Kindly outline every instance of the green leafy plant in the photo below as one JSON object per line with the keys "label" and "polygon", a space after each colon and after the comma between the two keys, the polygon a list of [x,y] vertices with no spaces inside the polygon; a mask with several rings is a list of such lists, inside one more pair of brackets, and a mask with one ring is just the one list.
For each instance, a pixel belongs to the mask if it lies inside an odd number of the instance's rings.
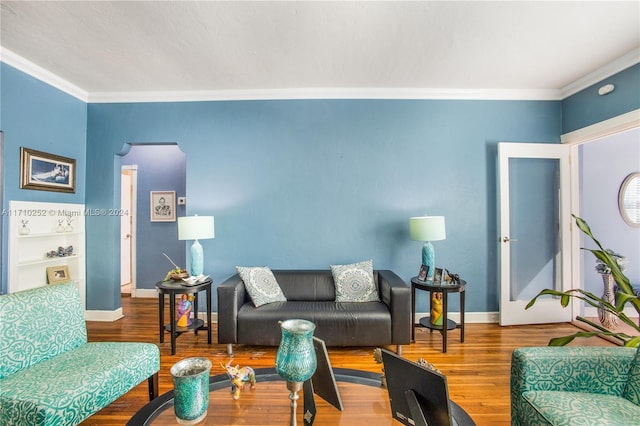
{"label": "green leafy plant", "polygon": [[558,297],[562,306],[566,307],[572,298],[581,300],[594,307],[603,309],[619,318],[621,322],[628,325],[635,330],[638,334],[634,336],[610,330],[583,317],[577,315],[576,320],[586,323],[598,331],[583,331],[567,336],[554,338],[549,341],[549,346],[563,346],[577,338],[600,336],[609,336],[622,342],[624,346],[633,347],[640,347],[640,326],[624,313],[625,306],[630,303],[640,315],[640,298],[634,294],[630,281],[624,274],[612,252],[605,250],[601,244],[593,235],[586,221],[572,214],[579,229],[593,240],[599,249],[582,249],[592,252],[597,259],[608,267],[617,285],[616,301],[614,305],[591,293],[580,289],[571,289],[564,292],[550,289],[544,289],[529,302],[525,309],[531,308],[539,297],[549,295]]}

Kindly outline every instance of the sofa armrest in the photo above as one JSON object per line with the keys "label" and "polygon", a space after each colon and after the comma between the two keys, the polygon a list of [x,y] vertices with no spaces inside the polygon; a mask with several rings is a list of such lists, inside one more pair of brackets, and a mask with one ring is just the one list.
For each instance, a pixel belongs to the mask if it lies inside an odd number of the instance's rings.
{"label": "sofa armrest", "polygon": [[400,345],[410,343],[411,327],[411,291],[409,286],[396,274],[390,270],[378,270],[378,275],[379,295],[382,302],[386,304],[390,311],[392,322],[392,344]]}
{"label": "sofa armrest", "polygon": [[635,348],[613,347],[530,347],[515,349],[512,354],[510,383],[512,424],[524,424],[529,412],[528,404],[522,396],[524,392],[540,390],[550,391],[583,392],[621,396],[624,392],[632,362],[636,352]]}
{"label": "sofa armrest", "polygon": [[249,297],[242,280],[238,274],[235,274],[219,285],[217,289],[218,303],[218,343],[222,344],[237,343],[237,328],[238,312],[245,302]]}

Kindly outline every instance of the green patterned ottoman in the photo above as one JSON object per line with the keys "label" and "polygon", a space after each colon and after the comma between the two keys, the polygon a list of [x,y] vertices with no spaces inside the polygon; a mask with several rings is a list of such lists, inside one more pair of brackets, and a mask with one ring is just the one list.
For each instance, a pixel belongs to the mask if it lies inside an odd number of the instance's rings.
{"label": "green patterned ottoman", "polygon": [[511,425],[598,425],[640,425],[640,352],[634,348],[616,347],[538,347],[517,349],[512,353],[511,374]]}
{"label": "green patterned ottoman", "polygon": [[86,327],[78,291],[74,283],[66,283],[0,296],[0,424],[4,426],[47,425],[76,425],[94,413],[102,409],[145,380],[149,381],[150,399],[157,397],[157,374],[160,365],[158,348],[155,344],[110,342],[87,343]]}

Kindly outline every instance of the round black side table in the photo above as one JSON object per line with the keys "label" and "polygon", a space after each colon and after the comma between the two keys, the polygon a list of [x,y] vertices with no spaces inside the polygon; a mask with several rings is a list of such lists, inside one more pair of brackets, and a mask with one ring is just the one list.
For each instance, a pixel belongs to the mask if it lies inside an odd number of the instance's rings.
{"label": "round black side table", "polygon": [[[423,317],[419,320],[420,325],[430,329],[431,331],[436,330],[440,331],[443,337],[443,353],[447,352],[447,331],[456,328],[460,328],[460,341],[464,343],[464,325],[465,295],[466,281],[462,280],[455,284],[434,284],[433,281],[421,281],[416,277],[411,278],[412,308],[412,332],[411,341],[415,342],[415,293],[416,289],[430,292],[430,294],[436,292],[442,293],[443,309],[443,318],[442,325],[436,325],[431,323],[430,316]],[[460,325],[454,321],[447,318],[448,314],[448,293],[459,293],[460,297]],[[442,326],[446,324],[446,328]]]}
{"label": "round black side table", "polygon": [[[171,355],[175,355],[176,351],[176,338],[184,332],[193,330],[196,335],[199,330],[207,329],[208,344],[212,343],[211,310],[211,293],[212,279],[207,279],[201,283],[194,285],[188,285],[179,281],[162,281],[155,284],[159,297],[159,323],[160,343],[164,343],[164,332],[167,331],[171,334]],[[193,324],[185,328],[179,328],[176,324],[176,294],[194,294],[193,312],[194,316]],[[207,322],[205,328],[204,321],[197,318],[198,310],[198,292],[206,290],[206,310]],[[169,324],[164,325],[164,299],[165,295],[169,295],[170,313],[170,319]]]}

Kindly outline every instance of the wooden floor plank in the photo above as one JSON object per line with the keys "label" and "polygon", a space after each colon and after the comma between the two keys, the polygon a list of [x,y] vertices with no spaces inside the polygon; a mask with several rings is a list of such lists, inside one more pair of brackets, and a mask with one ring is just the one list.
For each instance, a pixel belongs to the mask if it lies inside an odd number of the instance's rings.
{"label": "wooden floor plank", "polygon": [[[510,424],[509,378],[510,360],[513,349],[524,346],[545,346],[550,338],[576,332],[576,327],[570,324],[550,324],[500,327],[496,324],[467,324],[465,328],[465,342],[461,344],[459,330],[450,331],[448,337],[448,352],[443,354],[441,334],[422,328],[416,328],[416,343],[403,346],[403,357],[413,361],[423,357],[448,377],[450,397],[468,412],[478,425],[506,425]],[[172,365],[181,359],[194,356],[205,356],[213,362],[212,375],[225,373],[219,363],[225,363],[230,359],[226,353],[226,345],[217,345],[217,326],[213,327],[213,344],[208,346],[206,332],[201,332],[197,335],[186,333],[177,338],[177,355],[170,355],[170,340],[167,334],[164,343],[159,344],[158,299],[132,298],[124,296],[122,302],[125,317],[115,322],[87,322],[89,341],[138,341],[158,344],[161,354],[161,367],[159,377],[159,390],[161,395],[173,388],[169,370]],[[82,425],[123,425],[141,408],[148,402],[147,386],[145,382],[85,421]],[[373,347],[355,348],[328,348],[330,360],[334,367],[349,368],[381,373],[381,365],[376,363],[373,357]],[[234,363],[258,368],[274,366],[277,348],[235,345]],[[243,411],[243,417],[233,424],[264,424],[264,412]],[[596,338],[580,340],[572,345],[595,346],[612,346],[612,343]],[[383,416],[388,406],[377,404],[375,409]],[[288,406],[285,389],[282,404]],[[339,424],[341,420],[337,417],[333,420]],[[386,424],[400,424],[395,421]]]}

